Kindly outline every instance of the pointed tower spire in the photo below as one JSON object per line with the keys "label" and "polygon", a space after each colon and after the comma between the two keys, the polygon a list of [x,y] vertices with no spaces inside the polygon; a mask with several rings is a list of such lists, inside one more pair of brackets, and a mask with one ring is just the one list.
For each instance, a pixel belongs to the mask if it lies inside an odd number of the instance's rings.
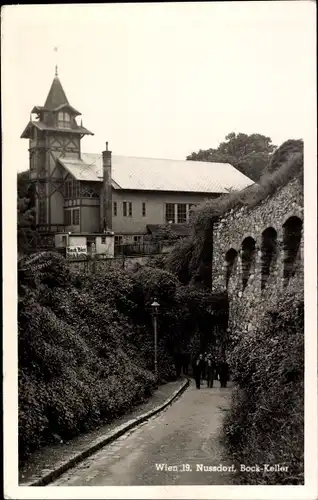
{"label": "pointed tower spire", "polygon": [[52,109],[54,109],[63,104],[69,104],[68,100],[65,93],[59,78],[57,74],[57,67],[56,65],[55,73],[55,77],[53,81],[48,95],[45,104],[45,108]]}

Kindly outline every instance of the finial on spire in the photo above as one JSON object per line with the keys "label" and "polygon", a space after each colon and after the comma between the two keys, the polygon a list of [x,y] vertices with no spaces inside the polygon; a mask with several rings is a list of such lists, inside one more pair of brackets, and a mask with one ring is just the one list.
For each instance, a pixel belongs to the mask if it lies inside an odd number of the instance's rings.
{"label": "finial on spire", "polygon": [[81,128],[83,125],[83,120],[81,118]]}
{"label": "finial on spire", "polygon": [[[59,76],[58,75],[58,66],[56,63],[55,68],[55,77]],[[54,52],[58,53],[56,52],[58,52],[58,47],[56,47],[58,46],[54,47]],[[57,57],[56,55],[56,59],[57,61]]]}

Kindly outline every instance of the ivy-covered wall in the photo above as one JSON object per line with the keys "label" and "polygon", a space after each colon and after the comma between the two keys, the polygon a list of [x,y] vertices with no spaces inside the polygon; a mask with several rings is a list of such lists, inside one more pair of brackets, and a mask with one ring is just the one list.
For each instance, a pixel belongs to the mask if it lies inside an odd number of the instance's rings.
{"label": "ivy-covered wall", "polygon": [[289,288],[297,282],[297,286],[303,283],[303,198],[301,180],[294,179],[281,188],[271,197],[264,200],[253,209],[244,207],[237,210],[231,210],[214,225],[213,234],[212,291],[217,292],[227,291],[229,300],[229,329],[232,336],[255,329],[259,324],[265,310],[270,304],[274,306],[283,288]]}

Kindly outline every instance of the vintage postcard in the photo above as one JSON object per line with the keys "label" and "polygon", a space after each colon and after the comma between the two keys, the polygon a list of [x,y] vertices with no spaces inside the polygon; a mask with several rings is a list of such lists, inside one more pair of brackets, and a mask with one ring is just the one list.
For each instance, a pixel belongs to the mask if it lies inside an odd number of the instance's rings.
{"label": "vintage postcard", "polygon": [[4,448],[5,498],[44,498],[317,499],[317,271],[316,192],[317,170],[316,129],[315,6],[314,2],[241,2],[225,2],[10,5],[2,7],[2,96],[4,300]]}

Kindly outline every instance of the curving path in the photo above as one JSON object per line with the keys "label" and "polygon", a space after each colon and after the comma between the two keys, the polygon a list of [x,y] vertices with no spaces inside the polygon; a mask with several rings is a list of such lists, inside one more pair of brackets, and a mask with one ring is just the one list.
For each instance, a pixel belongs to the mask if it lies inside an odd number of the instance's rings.
{"label": "curving path", "polygon": [[220,472],[220,466],[235,467],[222,457],[223,450],[218,438],[225,407],[229,408],[231,388],[221,389],[218,382],[214,383],[216,387],[209,389],[203,386],[198,391],[192,381],[190,386],[181,397],[166,410],[123,436],[97,453],[66,473],[50,486],[105,486],[142,485],[212,485],[231,484],[234,470]]}

